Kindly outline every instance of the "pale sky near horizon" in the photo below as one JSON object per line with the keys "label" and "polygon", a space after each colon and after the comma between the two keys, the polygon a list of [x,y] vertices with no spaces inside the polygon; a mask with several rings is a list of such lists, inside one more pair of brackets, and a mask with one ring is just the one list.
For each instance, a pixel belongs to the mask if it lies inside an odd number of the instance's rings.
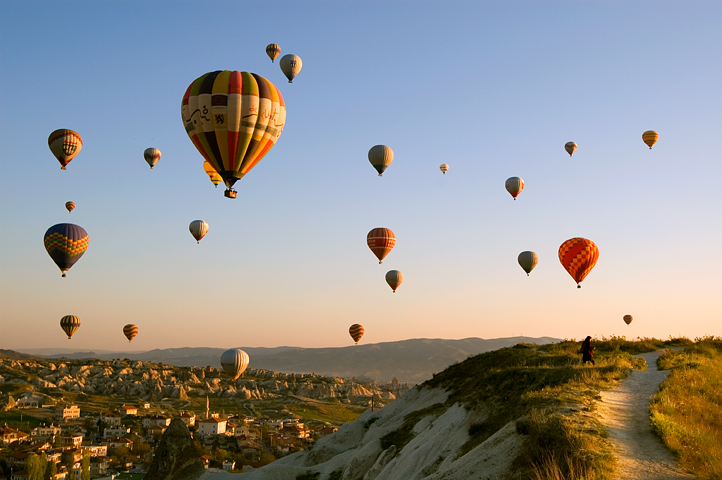
{"label": "pale sky near horizon", "polygon": [[[710,1],[559,2],[323,1],[274,2],[122,1],[0,1],[0,137],[0,218],[5,228],[0,245],[0,349],[58,348],[136,350],[190,346],[343,346],[352,344],[347,327],[360,322],[366,329],[363,344],[417,338],[623,335],[654,337],[720,335],[722,244],[720,165],[722,3]],[[238,199],[226,199],[202,171],[202,158],[185,133],[180,114],[180,101],[189,83],[205,72],[227,69],[256,72],[278,85],[288,111],[284,132],[270,153],[237,185]],[[43,248],[43,234],[51,225],[72,222],[88,230],[90,248],[64,279]],[[600,260],[579,289],[556,258],[560,243],[577,235],[593,240],[600,249]],[[58,127],[77,130],[85,141],[81,152],[63,172],[47,146],[47,136]],[[303,68],[291,85],[264,51],[272,41],[303,59]],[[366,245],[366,233],[376,226],[394,230],[398,243],[381,266]],[[368,148],[383,143],[394,149],[395,159],[381,179],[367,160]],[[536,251],[541,261],[528,278],[518,265],[517,255],[526,249]],[[78,314],[83,324],[69,342],[58,325],[61,316]],[[211,227],[199,246],[189,234],[189,222],[203,218]],[[514,202],[503,182],[513,175],[525,179],[525,189]],[[383,277],[390,268],[403,271],[405,281],[394,295]],[[163,154],[152,172],[143,159],[143,151],[153,145]],[[125,323],[137,323],[141,332],[129,346],[121,331]],[[660,139],[650,151],[640,137],[646,129],[659,131]],[[568,140],[579,144],[571,159],[562,148]],[[69,199],[78,205],[70,215],[63,206]],[[623,314],[635,316],[630,327],[622,323]],[[441,162],[451,165],[446,176],[438,170]]]}

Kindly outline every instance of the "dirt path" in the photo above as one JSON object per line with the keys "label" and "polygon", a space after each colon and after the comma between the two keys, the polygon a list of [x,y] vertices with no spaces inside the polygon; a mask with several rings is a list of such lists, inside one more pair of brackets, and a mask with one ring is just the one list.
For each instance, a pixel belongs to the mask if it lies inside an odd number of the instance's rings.
{"label": "dirt path", "polygon": [[598,403],[598,409],[602,423],[608,428],[617,461],[616,470],[617,478],[626,480],[631,479],[667,480],[697,478],[683,472],[674,456],[651,430],[649,402],[669,372],[657,370],[656,360],[661,351],[638,355],[646,360],[648,367],[647,371],[632,370],[629,377],[612,390],[601,392],[602,401]]}

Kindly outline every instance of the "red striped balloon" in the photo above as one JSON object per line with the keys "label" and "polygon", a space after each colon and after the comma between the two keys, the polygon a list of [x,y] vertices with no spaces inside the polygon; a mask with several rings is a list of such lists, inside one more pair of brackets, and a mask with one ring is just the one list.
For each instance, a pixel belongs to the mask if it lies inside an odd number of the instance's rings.
{"label": "red striped balloon", "polygon": [[349,333],[352,338],[355,342],[355,344],[358,344],[358,342],[364,334],[364,328],[362,325],[358,324],[353,324],[349,329]]}
{"label": "red striped balloon", "polygon": [[133,324],[128,324],[124,326],[123,331],[124,334],[129,341],[129,343],[131,342],[133,338],[137,335],[139,330],[137,326]]}
{"label": "red striped balloon", "polygon": [[579,237],[575,237],[564,242],[560,247],[558,252],[560,261],[563,266],[577,283],[577,287],[581,288],[580,284],[591,271],[597,263],[599,255],[599,250],[595,243],[590,240]]}
{"label": "red striped balloon", "polygon": [[379,260],[379,264],[382,264],[384,259],[393,248],[396,242],[395,234],[390,229],[381,227],[372,229],[367,235],[367,243],[369,247]]}

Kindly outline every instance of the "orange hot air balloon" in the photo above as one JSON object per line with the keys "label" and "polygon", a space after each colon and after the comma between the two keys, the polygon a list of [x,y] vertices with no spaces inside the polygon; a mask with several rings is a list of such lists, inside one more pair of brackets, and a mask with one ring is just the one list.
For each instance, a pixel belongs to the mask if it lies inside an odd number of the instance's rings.
{"label": "orange hot air balloon", "polygon": [[349,333],[352,338],[355,342],[355,344],[358,344],[358,342],[364,334],[364,328],[362,325],[358,324],[353,324],[349,329]]}
{"label": "orange hot air balloon", "polygon": [[632,323],[633,319],[632,315],[631,315],[628,314],[623,316],[623,321],[628,325],[630,325]]}
{"label": "orange hot air balloon", "polygon": [[657,132],[652,130],[648,130],[643,133],[642,138],[644,143],[645,143],[651,150],[653,145],[657,142],[659,136]]}
{"label": "orange hot air balloon", "polygon": [[133,338],[137,335],[139,330],[137,326],[133,324],[128,324],[123,327],[123,332],[126,337],[129,341],[129,343],[131,342]]}
{"label": "orange hot air balloon", "polygon": [[379,264],[382,264],[384,259],[393,248],[396,242],[395,234],[388,228],[379,227],[371,230],[367,235],[367,243],[369,247],[379,260]]}
{"label": "orange hot air balloon", "polygon": [[560,261],[562,265],[577,283],[577,288],[581,288],[580,284],[595,266],[598,260],[599,254],[599,250],[595,243],[590,240],[579,237],[575,237],[564,242],[560,247],[558,252]]}
{"label": "orange hot air balloon", "polygon": [[524,188],[524,181],[519,177],[511,177],[506,180],[505,185],[506,189],[512,196],[516,201],[516,197],[521,193]]}
{"label": "orange hot air balloon", "polygon": [[571,141],[566,143],[564,148],[570,156],[571,157],[576,150],[577,149],[577,145],[575,142]]}
{"label": "orange hot air balloon", "polygon": [[65,206],[69,213],[73,211],[76,206],[74,202],[70,201],[69,201],[65,203]]}

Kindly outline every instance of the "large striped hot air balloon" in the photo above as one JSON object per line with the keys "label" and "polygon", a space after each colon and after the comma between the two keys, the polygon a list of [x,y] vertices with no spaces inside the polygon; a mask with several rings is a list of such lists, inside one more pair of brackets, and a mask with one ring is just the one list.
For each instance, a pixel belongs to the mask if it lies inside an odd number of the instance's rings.
{"label": "large striped hot air balloon", "polygon": [[394,294],[398,288],[403,281],[403,275],[401,271],[395,270],[391,270],[386,273],[385,277],[386,281],[392,289]]}
{"label": "large striped hot air balloon", "polygon": [[229,198],[236,198],[236,191],[232,189],[234,183],[248,173],[272,148],[282,132],[286,117],[286,108],[282,95],[276,86],[266,79],[253,73],[226,70],[211,72],[203,75],[191,83],[184,95],[181,108],[182,118],[187,134],[197,149],[222,178],[227,188],[223,194]]}
{"label": "large striped hot air balloon", "polygon": [[269,57],[272,61],[272,63],[274,62],[275,58],[277,58],[281,51],[281,49],[279,45],[274,43],[272,43],[266,46],[266,52]]}
{"label": "large striped hot air balloon", "polygon": [[81,323],[79,317],[72,315],[67,315],[62,317],[60,321],[60,325],[62,329],[67,335],[69,340],[70,340],[72,336],[78,329]]}
{"label": "large striped hot air balloon", "polygon": [[560,247],[558,253],[560,262],[563,266],[576,282],[578,288],[582,288],[580,284],[597,263],[599,255],[599,250],[595,243],[590,240],[579,237],[566,240]]}
{"label": "large striped hot air balloon", "polygon": [[302,61],[300,57],[296,55],[292,54],[287,54],[282,57],[279,63],[280,69],[288,79],[289,83],[291,83],[295,77],[300,71],[302,67]]}
{"label": "large striped hot air balloon", "polygon": [[565,144],[565,149],[570,156],[571,157],[576,150],[577,148],[577,144],[574,142],[570,141]]}
{"label": "large striped hot air balloon", "polygon": [[75,207],[75,203],[71,201],[69,201],[65,203],[65,206],[69,213],[76,208]]}
{"label": "large striped hot air balloon", "polygon": [[156,148],[151,147],[144,150],[144,158],[149,165],[152,170],[154,165],[158,162],[161,156],[160,150]]}
{"label": "large striped hot air balloon", "polygon": [[531,251],[524,251],[519,254],[518,259],[519,264],[527,274],[529,276],[530,272],[534,269],[538,262],[538,256],[535,252]]}
{"label": "large striped hot air balloon", "polygon": [[235,348],[224,351],[221,357],[220,361],[222,369],[230,376],[232,380],[236,380],[246,369],[249,363],[249,357],[246,352],[239,348]]}
{"label": "large striped hot air balloon", "polygon": [[52,132],[48,139],[48,144],[51,151],[60,163],[62,170],[66,170],[67,164],[81,151],[83,144],[82,139],[78,133],[72,130],[66,129],[59,129]]}
{"label": "large striped hot air balloon", "polygon": [[388,228],[379,227],[371,230],[367,235],[367,244],[369,247],[379,260],[379,264],[382,264],[384,259],[393,248],[396,242],[395,234]]}
{"label": "large striped hot air balloon", "polygon": [[362,325],[358,324],[352,324],[349,329],[349,333],[353,340],[354,340],[355,344],[358,344],[358,342],[364,334],[364,328]]}
{"label": "large striped hot air balloon", "polygon": [[657,142],[659,136],[657,132],[652,130],[648,130],[643,133],[642,138],[644,143],[645,143],[651,150],[653,145]]}
{"label": "large striped hot air balloon", "polygon": [[505,183],[505,187],[515,200],[517,196],[521,193],[524,188],[524,181],[519,177],[509,177]]}
{"label": "large striped hot air balloon", "polygon": [[65,272],[71,268],[80,258],[84,254],[88,247],[89,239],[87,232],[81,227],[77,225],[66,223],[61,223],[53,226],[48,229],[44,236],[44,244],[47,252],[60,269],[63,277],[67,276]]}
{"label": "large striped hot air balloon", "polygon": [[392,149],[385,145],[376,145],[371,148],[368,153],[368,158],[373,167],[377,170],[379,176],[381,176],[385,170],[392,162],[394,157],[394,153]]}
{"label": "large striped hot air balloon", "polygon": [[630,325],[632,323],[633,319],[632,315],[626,314],[628,315],[624,315],[623,320],[627,325]]}
{"label": "large striped hot air balloon", "polygon": [[209,177],[212,183],[216,186],[223,181],[221,177],[208,161],[204,161],[203,166],[204,170]]}
{"label": "large striped hot air balloon", "polygon": [[137,335],[139,330],[137,326],[133,324],[128,324],[123,327],[123,333],[129,341],[129,343],[131,342],[133,338]]}
{"label": "large striped hot air balloon", "polygon": [[201,220],[195,220],[190,223],[189,228],[191,234],[197,240],[197,244],[205,236],[208,231],[209,227],[205,221]]}

